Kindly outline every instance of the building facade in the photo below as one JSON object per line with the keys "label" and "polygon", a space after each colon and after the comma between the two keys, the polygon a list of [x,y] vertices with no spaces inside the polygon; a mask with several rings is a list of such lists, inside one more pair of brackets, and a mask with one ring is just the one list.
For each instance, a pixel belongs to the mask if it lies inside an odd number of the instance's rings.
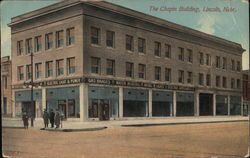
{"label": "building facade", "polygon": [[250,98],[249,94],[250,82],[249,74],[249,70],[243,70],[243,115],[247,115],[248,114],[249,106],[249,102]]}
{"label": "building facade", "polygon": [[1,58],[1,104],[2,116],[11,116],[12,112],[12,99],[11,95],[12,91],[11,80],[12,80],[11,73],[11,63],[10,56],[6,56]]}
{"label": "building facade", "polygon": [[[79,0],[65,1],[13,18],[10,24],[12,37],[13,81],[13,108],[15,112],[13,116],[21,116],[22,109],[30,109],[37,117],[41,117],[43,109],[59,109],[68,118],[80,118],[80,120],[109,120],[127,118],[156,117],[191,116],[242,115],[242,72],[241,67],[243,50],[241,45],[175,24],[119,6],[106,2],[83,2]],[[30,87],[26,86],[31,81],[32,71],[35,85],[34,96],[35,103],[32,108],[30,102]],[[32,66],[30,53],[34,55]]]}

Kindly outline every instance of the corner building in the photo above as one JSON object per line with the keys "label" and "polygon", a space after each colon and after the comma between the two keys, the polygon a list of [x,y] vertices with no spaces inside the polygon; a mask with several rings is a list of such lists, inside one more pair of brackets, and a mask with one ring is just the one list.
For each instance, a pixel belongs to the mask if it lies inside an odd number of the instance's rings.
{"label": "corner building", "polygon": [[[93,120],[110,120],[126,118],[157,117],[192,116],[242,115],[242,90],[241,86],[242,78],[241,66],[243,49],[241,45],[154,17],[106,2],[85,2],[78,0],[65,1],[13,18],[10,24],[12,37],[13,107],[15,111],[13,116],[20,117],[23,110],[27,110],[37,117],[41,117],[43,109],[60,109],[68,119],[78,119],[82,121]],[[31,92],[29,84],[34,77],[34,95],[35,105],[31,107]],[[31,66],[31,54],[33,54],[33,62]]]}

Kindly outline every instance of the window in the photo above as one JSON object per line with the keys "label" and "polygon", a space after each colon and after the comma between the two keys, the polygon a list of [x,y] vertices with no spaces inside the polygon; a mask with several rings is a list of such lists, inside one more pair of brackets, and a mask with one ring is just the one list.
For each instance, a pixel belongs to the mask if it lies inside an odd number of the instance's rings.
{"label": "window", "polygon": [[24,80],[24,67],[23,66],[19,66],[18,69],[18,80]]}
{"label": "window", "polygon": [[235,70],[235,61],[233,60],[231,60],[232,70]]}
{"label": "window", "polygon": [[165,57],[167,58],[171,58],[171,45],[167,44],[165,44]]}
{"label": "window", "polygon": [[91,60],[91,73],[100,74],[100,58],[92,57]]}
{"label": "window", "polygon": [[75,73],[75,58],[74,57],[72,58],[68,58],[67,61],[67,70],[68,74],[71,74]]}
{"label": "window", "polygon": [[56,34],[56,47],[58,48],[63,46],[64,41],[64,37],[63,33],[64,33],[62,29],[61,31],[57,31]]}
{"label": "window", "polygon": [[222,80],[223,82],[223,88],[226,88],[227,86],[227,81],[226,77],[223,76]]}
{"label": "window", "polygon": [[161,80],[161,67],[156,66],[155,69],[155,80]]}
{"label": "window", "polygon": [[53,33],[49,33],[45,35],[45,42],[46,44],[45,49],[47,50],[52,48],[53,46]]}
{"label": "window", "polygon": [[42,45],[41,36],[37,36],[36,38],[35,36],[35,51],[38,52],[42,50]]}
{"label": "window", "polygon": [[241,83],[240,79],[237,79],[237,88],[240,89],[241,87]]}
{"label": "window", "polygon": [[216,68],[220,68],[220,57],[218,56],[216,56]]}
{"label": "window", "polygon": [[206,85],[209,86],[211,85],[211,76],[212,75],[208,74],[206,76]]}
{"label": "window", "polygon": [[17,55],[22,55],[23,53],[23,49],[24,45],[23,44],[23,40],[19,41],[17,43]]}
{"label": "window", "polygon": [[184,61],[184,49],[180,47],[179,46],[179,50],[178,59]]}
{"label": "window", "polygon": [[240,71],[241,69],[240,63],[241,62],[237,61],[237,71]]}
{"label": "window", "polygon": [[114,43],[115,39],[114,41],[115,35],[116,34],[112,31],[107,31],[106,34],[106,45],[109,47],[114,47]]}
{"label": "window", "polygon": [[64,61],[62,58],[61,60],[57,60],[56,63],[57,72],[57,76],[59,76],[64,74]]}
{"label": "window", "polygon": [[75,40],[75,29],[73,28],[68,28],[66,32],[66,35],[67,45],[71,45],[74,44]]}
{"label": "window", "polygon": [[26,39],[26,53],[28,54],[32,53],[33,49],[32,42],[32,38],[28,38],[30,39]]}
{"label": "window", "polygon": [[204,85],[204,75],[201,73],[199,73],[199,85]]}
{"label": "window", "polygon": [[216,76],[216,87],[220,87],[220,76]]}
{"label": "window", "polygon": [[145,45],[146,41],[145,43],[145,39],[142,38],[138,38],[138,52],[143,53],[147,52],[146,51],[146,44]]}
{"label": "window", "polygon": [[193,53],[191,49],[186,50],[188,51],[188,62],[192,63],[193,61]]}
{"label": "window", "polygon": [[100,39],[99,41],[100,37],[99,38],[100,34],[100,29],[99,28],[91,27],[91,43],[94,44],[98,44],[96,45],[100,44]]}
{"label": "window", "polygon": [[204,56],[202,52],[199,52],[199,61],[202,66],[204,63]]}
{"label": "window", "polygon": [[210,66],[211,64],[211,55],[210,54],[206,54],[206,65]]}
{"label": "window", "polygon": [[233,78],[231,78],[231,88],[235,88],[235,79]]}
{"label": "window", "polygon": [[222,62],[223,61],[222,65],[222,69],[226,69],[227,65],[227,60],[224,56],[223,58]]}
{"label": "window", "polygon": [[32,70],[31,65],[26,65],[26,80],[27,80],[31,79],[32,75]]}
{"label": "window", "polygon": [[192,72],[187,72],[188,74],[187,83],[191,84],[193,81],[192,82],[193,78],[192,80],[193,76]]}
{"label": "window", "polygon": [[107,59],[107,64],[106,69],[107,73],[106,71],[107,75],[114,75],[115,73],[115,61],[113,60]]}
{"label": "window", "polygon": [[133,36],[127,35],[126,36],[126,50],[133,51]]}
{"label": "window", "polygon": [[145,76],[146,72],[146,65],[142,64],[139,64],[138,69],[138,74],[139,78],[144,79],[146,78],[146,74]]}
{"label": "window", "polygon": [[180,83],[184,83],[184,71],[183,70],[179,70],[178,73],[178,82]]}
{"label": "window", "polygon": [[171,82],[171,69],[169,68],[165,68],[165,81]]}
{"label": "window", "polygon": [[126,77],[133,77],[133,63],[127,62],[126,63]]}
{"label": "window", "polygon": [[161,43],[159,42],[154,42],[154,44],[155,48],[154,46],[154,52],[155,56],[161,56]]}
{"label": "window", "polygon": [[41,78],[42,74],[42,63],[36,63],[35,66],[35,72],[37,80],[39,78]]}
{"label": "window", "polygon": [[2,79],[4,83],[4,88],[7,89],[8,83],[8,81],[7,76],[3,76]]}
{"label": "window", "polygon": [[50,61],[46,62],[46,77],[52,77],[53,75],[53,61]]}

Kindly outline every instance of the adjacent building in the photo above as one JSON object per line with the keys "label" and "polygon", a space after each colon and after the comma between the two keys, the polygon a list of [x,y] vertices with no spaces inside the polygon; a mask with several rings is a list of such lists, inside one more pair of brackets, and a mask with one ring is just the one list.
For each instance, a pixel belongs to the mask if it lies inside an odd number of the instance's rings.
{"label": "adjacent building", "polygon": [[250,98],[249,94],[250,82],[249,74],[249,70],[243,70],[243,115],[247,115],[248,114],[249,104]]}
{"label": "adjacent building", "polygon": [[11,71],[11,63],[10,56],[6,56],[1,58],[1,106],[2,116],[6,117],[7,116],[11,116],[12,112],[12,99],[11,95],[12,91],[11,82],[12,78]]}
{"label": "adjacent building", "polygon": [[[25,14],[12,18],[10,25],[12,45],[13,101],[14,116],[21,116],[22,111],[28,110],[37,117],[41,117],[43,109],[59,109],[68,118],[83,120],[108,120],[128,118],[155,117],[197,116],[242,115],[242,54],[244,50],[239,44],[213,36],[148,15],[106,2],[84,2],[80,0],[71,1],[65,1]],[[31,107],[31,91],[29,85],[33,76],[35,90],[33,94],[35,104]],[[31,54],[33,54],[33,62],[31,62]]]}

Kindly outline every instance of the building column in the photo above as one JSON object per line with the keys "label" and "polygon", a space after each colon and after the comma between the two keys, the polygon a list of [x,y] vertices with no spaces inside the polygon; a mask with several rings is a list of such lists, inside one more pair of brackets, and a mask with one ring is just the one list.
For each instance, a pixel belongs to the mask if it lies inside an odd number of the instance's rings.
{"label": "building column", "polygon": [[123,118],[123,87],[119,87],[119,118]]}
{"label": "building column", "polygon": [[216,116],[216,94],[213,94],[213,116]]}
{"label": "building column", "polygon": [[148,104],[148,117],[152,117],[152,89],[149,89],[149,93]]}
{"label": "building column", "polygon": [[195,92],[194,95],[194,100],[195,112],[195,116],[199,116],[199,107],[200,109],[199,102],[199,92]]}
{"label": "building column", "polygon": [[176,91],[173,91],[173,116],[176,117],[176,103],[177,105],[176,98]]}
{"label": "building column", "polygon": [[230,95],[227,96],[228,100],[228,116],[230,116],[230,103],[231,105]]}
{"label": "building column", "polygon": [[79,99],[80,107],[80,121],[84,121],[87,120],[88,112],[87,114],[88,108],[88,85],[84,84],[81,84],[79,87],[79,97],[80,101]]}
{"label": "building column", "polygon": [[241,96],[241,116],[243,116],[244,107],[243,106],[243,96]]}
{"label": "building column", "polygon": [[46,96],[46,88],[42,88],[42,110],[44,110],[45,108],[48,112],[49,109],[46,109]]}
{"label": "building column", "polygon": [[15,106],[16,103],[15,98],[15,91],[12,91],[12,106],[11,104],[12,108],[12,115],[13,119],[16,115],[15,112],[16,114],[15,109],[16,111]]}

